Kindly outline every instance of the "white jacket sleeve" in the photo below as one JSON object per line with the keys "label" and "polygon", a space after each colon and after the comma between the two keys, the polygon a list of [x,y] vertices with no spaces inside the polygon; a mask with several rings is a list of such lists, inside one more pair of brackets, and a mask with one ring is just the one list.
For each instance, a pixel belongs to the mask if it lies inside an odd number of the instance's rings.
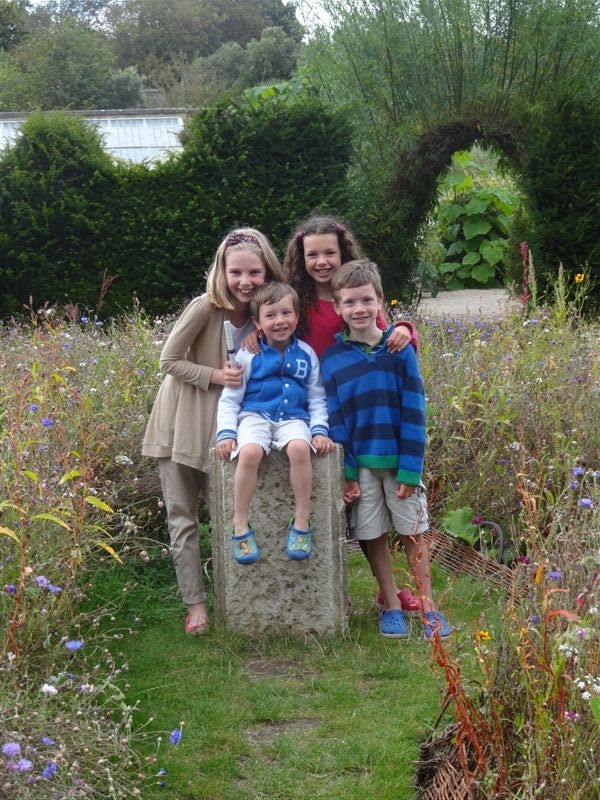
{"label": "white jacket sleeve", "polygon": [[218,442],[224,439],[237,439],[237,432],[239,416],[242,407],[249,375],[251,362],[254,354],[241,350],[236,353],[236,359],[243,370],[241,386],[235,389],[228,387],[223,388],[217,407],[217,432],[216,441]]}
{"label": "white jacket sleeve", "polygon": [[327,406],[325,390],[320,375],[320,366],[318,358],[314,350],[304,342],[302,342],[303,349],[305,349],[311,360],[311,371],[307,385],[308,401],[309,424],[312,436],[322,435],[327,436],[329,431]]}

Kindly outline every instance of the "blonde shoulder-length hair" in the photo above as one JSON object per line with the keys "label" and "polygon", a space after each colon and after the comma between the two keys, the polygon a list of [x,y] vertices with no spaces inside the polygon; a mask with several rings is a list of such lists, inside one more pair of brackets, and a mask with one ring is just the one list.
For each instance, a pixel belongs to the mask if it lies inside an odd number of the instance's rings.
{"label": "blonde shoulder-length hair", "polygon": [[231,310],[233,306],[227,285],[226,270],[226,254],[232,250],[245,250],[258,254],[266,270],[265,283],[273,280],[284,281],[284,273],[272,246],[266,236],[256,229],[247,227],[232,230],[223,240],[217,250],[212,264],[207,275],[206,290],[210,302],[217,307]]}

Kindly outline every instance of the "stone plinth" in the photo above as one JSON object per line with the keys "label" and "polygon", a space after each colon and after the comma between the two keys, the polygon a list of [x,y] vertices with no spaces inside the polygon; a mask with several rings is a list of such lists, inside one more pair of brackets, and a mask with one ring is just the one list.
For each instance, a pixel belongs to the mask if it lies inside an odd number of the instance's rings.
{"label": "stone plinth", "polygon": [[285,454],[273,452],[261,462],[257,487],[251,505],[250,518],[261,552],[259,561],[251,565],[239,565],[233,557],[231,539],[233,508],[233,478],[237,462],[221,462],[211,451],[210,494],[210,509],[212,525],[212,556],[215,591],[215,616],[218,623],[244,634],[261,632],[303,634],[309,632],[320,634],[343,632],[347,629],[347,599],[345,517],[342,499],[343,489],[342,450],[338,445],[334,453],[323,457],[313,456],[313,488],[311,502],[311,520],[313,532],[313,549],[310,557],[303,561],[291,561],[285,554],[288,523],[294,507],[289,477],[289,462]]}

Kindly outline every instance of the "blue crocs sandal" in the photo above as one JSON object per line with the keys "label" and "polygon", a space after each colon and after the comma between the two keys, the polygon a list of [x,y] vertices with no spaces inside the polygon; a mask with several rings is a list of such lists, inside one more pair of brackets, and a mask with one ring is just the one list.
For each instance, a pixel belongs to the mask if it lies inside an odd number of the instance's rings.
{"label": "blue crocs sandal", "polygon": [[303,560],[309,558],[312,550],[312,531],[310,526],[308,530],[303,531],[296,529],[293,525],[294,520],[291,518],[288,528],[288,537],[286,547],[286,553],[287,557],[293,560]]}
{"label": "blue crocs sandal", "polygon": [[260,558],[260,550],[257,544],[253,531],[250,527],[247,532],[239,535],[232,535],[233,547],[233,554],[236,561],[243,565],[253,564]]}
{"label": "blue crocs sandal", "polygon": [[410,629],[407,623],[403,612],[399,610],[381,610],[379,617],[379,628],[381,635],[391,638],[408,638],[410,633]]}
{"label": "blue crocs sandal", "polygon": [[438,611],[430,611],[423,614],[423,632],[426,639],[430,640],[434,635],[438,635],[442,639],[448,638],[451,634],[452,630],[444,614]]}

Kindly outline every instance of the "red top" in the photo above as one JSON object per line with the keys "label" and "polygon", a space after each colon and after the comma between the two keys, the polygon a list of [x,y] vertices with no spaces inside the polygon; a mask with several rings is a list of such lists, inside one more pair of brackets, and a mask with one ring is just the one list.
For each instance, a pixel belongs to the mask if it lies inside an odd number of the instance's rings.
{"label": "red top", "polygon": [[[319,359],[325,349],[333,344],[335,340],[335,335],[343,330],[343,320],[337,313],[331,301],[318,299],[308,310],[306,321],[307,332],[302,337],[315,351]],[[411,341],[416,351],[418,347],[418,338],[417,333],[411,323],[402,321],[402,324],[407,326],[411,332]],[[377,320],[377,325],[382,331],[390,326],[380,311]]]}

